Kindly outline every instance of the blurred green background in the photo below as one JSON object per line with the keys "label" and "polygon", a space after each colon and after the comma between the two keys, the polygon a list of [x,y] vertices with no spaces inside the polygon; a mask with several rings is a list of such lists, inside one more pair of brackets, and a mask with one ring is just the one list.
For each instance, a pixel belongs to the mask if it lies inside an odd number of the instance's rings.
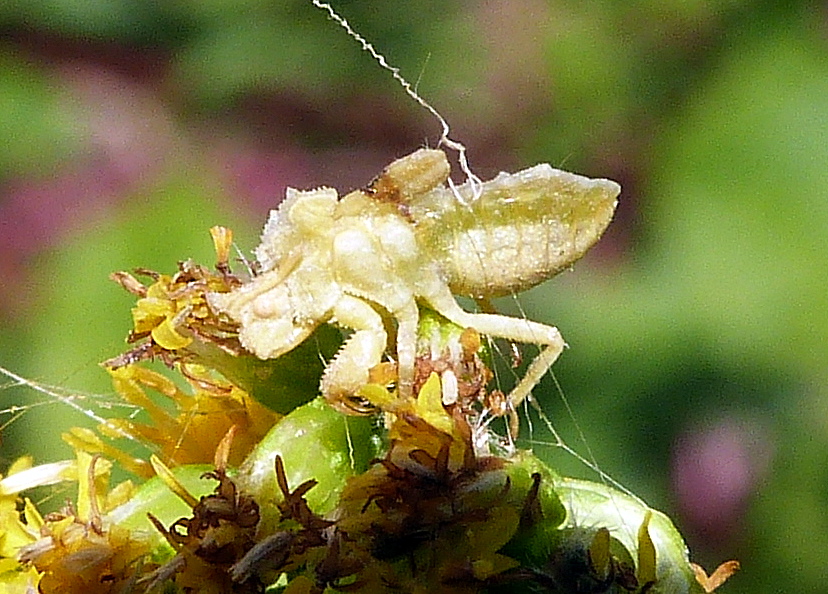
{"label": "blurred green background", "polygon": [[[601,468],[677,521],[698,560],[711,569],[720,561],[738,557],[744,570],[722,589],[727,592],[820,592],[828,575],[828,272],[828,11],[823,3],[746,0],[518,1],[335,2],[336,8],[386,55],[452,123],[454,136],[467,144],[472,165],[482,178],[544,161],[588,175],[617,179],[624,187],[617,219],[600,245],[572,271],[520,297],[527,315],[559,326],[571,347],[555,366],[555,375]],[[29,378],[113,399],[107,375],[96,364],[123,350],[132,298],[106,278],[110,271],[143,266],[169,272],[187,256],[210,264],[214,258],[207,229],[215,223],[232,226],[240,245],[252,249],[267,212],[290,186],[332,185],[344,191],[362,185],[391,160],[439,138],[439,128],[344,32],[307,1],[205,0],[178,2],[5,0],[0,12],[0,364]],[[33,391],[7,383],[0,393],[0,468],[26,450],[44,462],[70,454],[59,438],[59,428],[90,422]],[[556,386],[550,381],[535,393],[569,443],[584,452]],[[540,443],[552,439],[535,426],[535,451],[561,469],[586,475],[568,454]]]}

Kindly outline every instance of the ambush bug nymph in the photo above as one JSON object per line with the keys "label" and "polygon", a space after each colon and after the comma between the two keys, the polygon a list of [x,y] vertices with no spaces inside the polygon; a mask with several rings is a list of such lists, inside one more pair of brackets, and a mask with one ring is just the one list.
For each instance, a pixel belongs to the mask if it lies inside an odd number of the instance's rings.
{"label": "ambush bug nymph", "polygon": [[271,213],[255,253],[261,273],[231,292],[208,294],[210,306],[238,323],[241,345],[261,359],[279,357],[305,340],[319,324],[329,322],[354,331],[329,363],[321,381],[321,390],[327,401],[343,412],[357,414],[371,409],[356,394],[369,380],[369,370],[379,364],[389,345],[384,318],[395,319],[399,397],[410,398],[415,370],[416,338],[420,306],[430,308],[459,326],[472,328],[485,335],[544,347],[506,400],[512,410],[525,398],[566,346],[557,328],[524,319],[492,314],[466,312],[455,301],[454,294],[480,299],[521,291],[541,283],[577,260],[596,242],[612,218],[620,186],[610,180],[585,178],[541,164],[514,174],[501,173],[489,182],[446,187],[450,166],[443,151],[423,148],[390,164],[366,189],[356,190],[339,199],[336,190],[324,187],[306,192],[288,188],[285,200]]}

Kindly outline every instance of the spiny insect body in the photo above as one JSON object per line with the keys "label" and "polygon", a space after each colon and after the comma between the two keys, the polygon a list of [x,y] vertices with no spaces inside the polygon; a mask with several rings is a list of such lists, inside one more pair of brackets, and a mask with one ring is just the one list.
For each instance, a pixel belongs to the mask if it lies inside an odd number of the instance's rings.
{"label": "spiny insect body", "polygon": [[[620,187],[610,180],[585,178],[541,164],[514,174],[502,173],[490,181],[446,186],[450,170],[447,158],[441,150],[421,149],[390,164],[367,188],[354,191],[340,198],[334,189],[324,187],[308,191],[288,189],[285,200],[271,214],[256,252],[260,273],[233,291],[208,295],[212,307],[238,323],[241,345],[262,359],[278,357],[304,341],[320,323],[334,323],[354,331],[334,359],[329,362],[321,382],[321,391],[330,403],[346,413],[366,412],[372,407],[355,395],[369,380],[368,371],[380,363],[386,351],[395,352],[400,398],[411,397],[415,371],[416,339],[420,306],[430,308],[455,324],[492,336],[544,347],[507,399],[512,409],[525,398],[566,346],[557,328],[528,320],[493,314],[467,312],[458,305],[454,294],[483,299],[531,288],[572,264],[600,237],[612,217]],[[389,349],[385,318],[396,321],[396,349]]]}

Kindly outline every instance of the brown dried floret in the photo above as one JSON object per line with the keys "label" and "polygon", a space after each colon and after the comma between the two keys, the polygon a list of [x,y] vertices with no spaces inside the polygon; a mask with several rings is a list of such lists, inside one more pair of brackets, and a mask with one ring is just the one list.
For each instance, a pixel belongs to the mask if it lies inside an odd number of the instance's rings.
{"label": "brown dried floret", "polygon": [[234,582],[243,583],[254,582],[264,575],[276,575],[302,567],[313,559],[324,559],[319,565],[319,571],[325,573],[325,582],[337,580],[345,565],[334,560],[338,557],[338,545],[332,545],[333,553],[329,551],[326,558],[325,548],[328,544],[328,531],[335,523],[323,518],[311,510],[305,498],[305,494],[318,483],[314,480],[305,481],[292,491],[289,487],[281,455],[275,457],[276,482],[282,494],[282,500],[277,506],[280,513],[279,530],[259,542],[246,553],[231,569],[231,576]]}
{"label": "brown dried floret", "polygon": [[151,284],[145,285],[132,274],[124,271],[113,272],[109,277],[139,299],[132,310],[133,328],[126,341],[138,344],[126,352],[103,363],[106,368],[115,369],[149,359],[159,359],[169,366],[176,362],[192,360],[193,353],[186,349],[195,341],[211,344],[236,356],[243,351],[238,341],[237,326],[213,312],[207,303],[206,294],[227,292],[241,285],[242,279],[231,272],[229,265],[229,252],[232,245],[232,230],[215,225],[210,231],[217,256],[216,272],[189,260],[178,263],[178,272],[171,276],[144,268],[136,268],[134,273],[151,279]]}
{"label": "brown dried floret", "polygon": [[508,417],[510,439],[517,438],[519,419],[512,403],[501,390],[490,387],[494,375],[486,362],[488,358],[480,333],[472,328],[464,328],[452,324],[435,313],[426,311],[423,315],[418,345],[418,353],[415,377],[415,394],[419,393],[432,372],[440,376],[442,395],[442,405],[453,414],[460,413],[465,419],[467,425],[477,433],[473,438],[477,447],[484,451],[488,448],[488,420],[492,417]]}
{"label": "brown dried floret", "polygon": [[205,296],[207,292],[225,292],[240,284],[240,280],[229,272],[226,261],[220,265],[220,272],[216,273],[192,261],[179,262],[178,272],[171,276],[144,269],[137,270],[138,275],[149,276],[154,282],[146,286],[128,272],[114,272],[110,278],[139,298],[132,310],[133,326],[127,342],[139,344],[120,356],[104,361],[103,366],[113,369],[143,360],[159,358],[169,365],[176,361],[189,359],[186,349],[195,340],[211,343],[233,354],[240,354],[242,350],[237,337],[236,326],[214,313],[208,305]]}
{"label": "brown dried floret", "polygon": [[395,410],[389,432],[391,443],[387,454],[365,473],[350,480],[342,494],[335,531],[341,539],[337,558],[351,560],[352,567],[363,566],[352,578],[362,592],[406,591],[477,592],[494,576],[515,567],[518,563],[498,552],[518,529],[520,521],[519,495],[512,493],[503,459],[476,455],[468,422],[457,406],[450,412],[442,405],[440,383],[435,372],[422,387],[417,399]]}
{"label": "brown dried floret", "polygon": [[259,520],[259,507],[252,498],[238,491],[234,483],[223,470],[218,469],[203,476],[217,480],[218,484],[213,494],[202,497],[194,507],[192,517],[178,519],[169,529],[165,529],[151,516],[152,521],[177,551],[176,556],[147,579],[149,591],[172,579],[182,591],[196,593],[261,592],[264,586],[255,579],[243,585],[231,580],[230,568],[254,546],[255,531]]}
{"label": "brown dried floret", "polygon": [[692,562],[691,565],[695,577],[706,593],[711,594],[741,568],[739,561],[733,560],[720,564],[713,573],[708,576],[707,572],[699,565]]}

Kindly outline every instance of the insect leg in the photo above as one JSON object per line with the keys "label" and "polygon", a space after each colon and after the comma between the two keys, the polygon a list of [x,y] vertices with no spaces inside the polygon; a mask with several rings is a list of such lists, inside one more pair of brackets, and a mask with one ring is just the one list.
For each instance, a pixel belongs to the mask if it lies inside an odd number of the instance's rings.
{"label": "insect leg", "polygon": [[333,311],[334,320],[337,324],[355,331],[328,365],[321,380],[320,390],[330,405],[347,414],[363,414],[371,409],[355,401],[355,393],[368,382],[368,371],[380,363],[387,344],[387,337],[381,316],[366,302],[353,296],[345,295],[337,303]]}
{"label": "insect leg", "polygon": [[551,345],[547,345],[532,361],[523,376],[507,397],[510,408],[514,410],[531,392],[534,387],[538,384],[545,374],[560,355],[566,343],[561,340],[559,344]]}
{"label": "insect leg", "polygon": [[483,334],[520,342],[541,345],[545,347],[529,366],[525,375],[507,397],[511,408],[515,408],[524,400],[565,348],[566,344],[557,328],[528,320],[495,314],[480,313],[475,314],[464,311],[457,303],[452,295],[446,296],[441,294],[429,296],[429,303],[437,312],[460,326],[473,328]]}
{"label": "insect leg", "polygon": [[405,399],[412,395],[414,379],[416,352],[417,330],[419,319],[419,312],[415,301],[411,301],[404,309],[393,312],[397,322],[398,396]]}

